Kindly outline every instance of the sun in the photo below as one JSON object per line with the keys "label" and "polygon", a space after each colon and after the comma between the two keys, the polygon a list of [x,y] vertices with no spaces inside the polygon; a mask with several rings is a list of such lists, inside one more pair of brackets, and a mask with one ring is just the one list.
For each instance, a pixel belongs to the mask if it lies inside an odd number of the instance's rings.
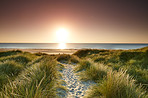
{"label": "sun", "polygon": [[57,29],[56,35],[58,43],[66,43],[68,38],[68,31],[66,29],[62,28],[61,27],[58,31]]}

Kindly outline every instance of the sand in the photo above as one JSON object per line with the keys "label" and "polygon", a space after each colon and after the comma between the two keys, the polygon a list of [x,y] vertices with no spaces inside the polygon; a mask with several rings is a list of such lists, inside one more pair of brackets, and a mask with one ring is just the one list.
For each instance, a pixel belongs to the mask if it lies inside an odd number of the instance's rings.
{"label": "sand", "polygon": [[[19,50],[26,52],[37,53],[39,52],[49,54],[72,54],[78,50],[78,49],[17,49]],[[18,50],[16,49],[0,49],[0,51],[5,51]]]}
{"label": "sand", "polygon": [[89,81],[87,82],[83,82],[79,80],[79,76],[75,74],[77,73],[74,72],[74,68],[77,66],[75,65],[76,66],[69,64],[62,63],[65,65],[65,68],[62,72],[62,78],[66,83],[66,87],[68,90],[67,96],[63,98],[81,98],[85,96],[86,95],[86,91],[90,88],[93,83],[94,85],[94,83]]}

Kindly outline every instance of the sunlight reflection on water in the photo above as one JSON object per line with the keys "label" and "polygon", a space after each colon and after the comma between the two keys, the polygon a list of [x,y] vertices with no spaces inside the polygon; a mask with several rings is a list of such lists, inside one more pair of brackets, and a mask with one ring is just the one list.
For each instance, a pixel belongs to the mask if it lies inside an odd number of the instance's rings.
{"label": "sunlight reflection on water", "polygon": [[59,43],[58,45],[58,49],[66,49],[66,43]]}

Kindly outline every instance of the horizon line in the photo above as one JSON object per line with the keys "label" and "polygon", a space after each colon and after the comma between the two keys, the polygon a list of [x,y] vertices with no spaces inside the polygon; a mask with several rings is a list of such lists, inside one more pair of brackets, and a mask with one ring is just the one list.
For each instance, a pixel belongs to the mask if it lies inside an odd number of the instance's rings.
{"label": "horizon line", "polygon": [[[110,43],[112,42],[106,43],[108,42],[104,43],[65,43],[68,44],[148,44],[148,42],[146,43],[135,43],[137,42],[133,43],[127,43],[121,42],[122,43],[117,42],[119,43],[115,42],[117,43],[114,42]],[[13,42],[9,42],[11,43],[6,42],[2,43],[1,41],[0,44],[60,44],[58,43],[32,43],[28,42],[30,43],[20,42],[15,42],[17,43]]]}

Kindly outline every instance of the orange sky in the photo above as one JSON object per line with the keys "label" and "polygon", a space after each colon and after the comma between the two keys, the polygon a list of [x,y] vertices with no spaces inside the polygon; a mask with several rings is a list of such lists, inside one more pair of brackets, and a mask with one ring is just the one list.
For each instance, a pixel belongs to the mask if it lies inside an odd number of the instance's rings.
{"label": "orange sky", "polygon": [[40,0],[35,2],[31,1],[20,1],[22,2],[16,1],[6,0],[5,2],[0,1],[0,43],[57,43],[58,41],[56,36],[56,32],[61,28],[65,28],[69,34],[68,38],[66,42],[69,43],[148,43],[148,18],[147,20],[148,15],[147,11],[148,11],[147,3],[143,0],[138,1],[136,0],[121,1],[115,0],[114,2],[97,0],[54,0],[44,1]]}

